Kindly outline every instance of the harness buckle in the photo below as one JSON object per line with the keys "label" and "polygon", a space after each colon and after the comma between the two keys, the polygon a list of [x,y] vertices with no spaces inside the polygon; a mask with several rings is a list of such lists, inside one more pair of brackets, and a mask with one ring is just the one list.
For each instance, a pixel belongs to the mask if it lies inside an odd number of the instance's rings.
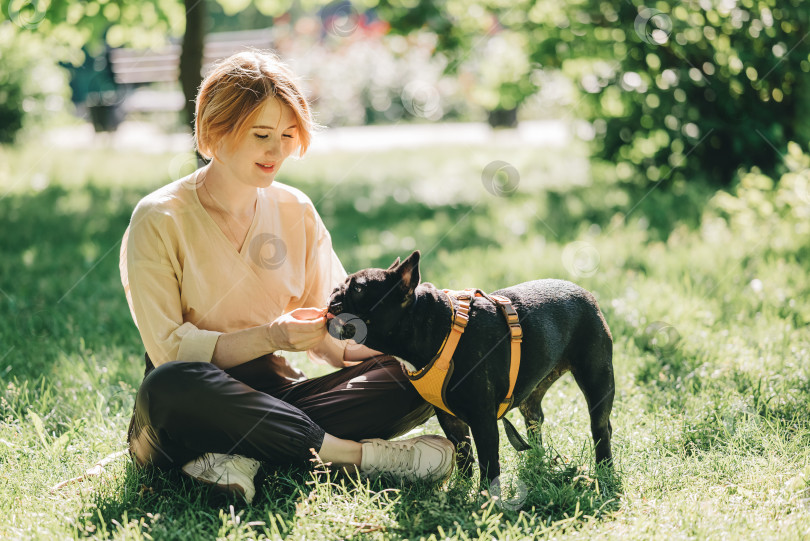
{"label": "harness buckle", "polygon": [[509,299],[503,296],[499,295],[490,295],[491,299],[496,302],[501,309],[510,324],[514,321],[511,320],[517,320],[518,315],[514,307]]}
{"label": "harness buckle", "polygon": [[510,326],[510,332],[512,341],[522,341],[523,336],[522,327],[517,323],[510,323],[509,328]]}
{"label": "harness buckle", "polygon": [[502,309],[509,325],[511,325],[519,323],[519,316],[514,308],[511,304],[501,304]]}
{"label": "harness buckle", "polygon": [[469,319],[469,315],[465,312],[460,311],[462,310],[457,310],[454,316],[453,324],[463,329],[467,326]]}

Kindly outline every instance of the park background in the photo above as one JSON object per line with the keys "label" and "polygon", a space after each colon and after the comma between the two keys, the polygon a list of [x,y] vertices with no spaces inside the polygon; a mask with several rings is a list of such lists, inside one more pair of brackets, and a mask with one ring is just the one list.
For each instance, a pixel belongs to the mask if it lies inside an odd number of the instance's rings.
{"label": "park background", "polygon": [[[599,1],[475,0],[333,2],[266,0],[92,0],[3,0],[0,30],[0,402],[0,535],[4,538],[226,539],[453,538],[795,539],[810,536],[810,263],[810,38],[810,13],[800,0]],[[277,179],[302,189],[316,203],[347,271],[385,265],[417,248],[423,252],[422,278],[444,287],[493,289],[540,277],[568,278],[595,292],[613,334],[617,395],[613,413],[615,474],[595,471],[585,403],[571,377],[560,379],[545,399],[544,445],[518,455],[503,442],[500,499],[455,475],[446,488],[381,482],[359,483],[318,470],[263,469],[253,506],[224,498],[178,475],[154,476],[118,458],[103,475],[52,492],[49,487],[85,472],[101,457],[125,447],[125,431],[143,368],[143,351],[117,275],[120,238],[140,197],[196,168],[185,105],[209,62],[245,46],[275,49],[301,77],[324,129],[302,161],[288,161]],[[290,358],[310,376],[325,372],[298,353]],[[435,418],[414,433],[441,433]]]}

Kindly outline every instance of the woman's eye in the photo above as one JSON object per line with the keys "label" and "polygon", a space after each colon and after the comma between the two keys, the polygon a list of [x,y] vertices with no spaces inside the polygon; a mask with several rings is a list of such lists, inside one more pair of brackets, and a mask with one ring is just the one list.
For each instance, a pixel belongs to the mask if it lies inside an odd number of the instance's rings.
{"label": "woman's eye", "polygon": [[285,134],[284,133],[283,137],[291,138],[295,137],[293,135]]}
{"label": "woman's eye", "polygon": [[260,139],[264,139],[268,138],[268,135],[261,135],[255,134],[256,137]]}

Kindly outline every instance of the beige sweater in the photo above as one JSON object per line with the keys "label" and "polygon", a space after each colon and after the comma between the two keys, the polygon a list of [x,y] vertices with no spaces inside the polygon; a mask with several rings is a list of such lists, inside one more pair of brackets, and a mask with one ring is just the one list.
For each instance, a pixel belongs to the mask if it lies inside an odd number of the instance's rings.
{"label": "beige sweater", "polygon": [[[269,188],[257,189],[259,195],[254,219],[241,251],[237,251],[201,204],[195,188],[200,169],[188,176],[167,185],[144,197],[136,207],[122,241],[119,268],[129,307],[148,354],[155,366],[174,360],[210,362],[219,335],[269,323],[284,313],[300,307],[324,307],[333,288],[344,280],[346,273],[333,249],[330,236],[310,199],[297,189],[275,181]],[[326,335],[325,341],[307,353],[314,360],[341,367],[345,344]]]}

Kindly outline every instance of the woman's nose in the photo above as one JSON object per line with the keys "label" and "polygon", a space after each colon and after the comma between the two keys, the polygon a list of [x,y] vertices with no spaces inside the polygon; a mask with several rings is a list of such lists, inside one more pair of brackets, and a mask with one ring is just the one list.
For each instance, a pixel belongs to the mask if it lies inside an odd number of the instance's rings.
{"label": "woman's nose", "polygon": [[265,143],[264,151],[265,155],[275,157],[281,155],[281,141],[276,138],[271,137],[269,141]]}

